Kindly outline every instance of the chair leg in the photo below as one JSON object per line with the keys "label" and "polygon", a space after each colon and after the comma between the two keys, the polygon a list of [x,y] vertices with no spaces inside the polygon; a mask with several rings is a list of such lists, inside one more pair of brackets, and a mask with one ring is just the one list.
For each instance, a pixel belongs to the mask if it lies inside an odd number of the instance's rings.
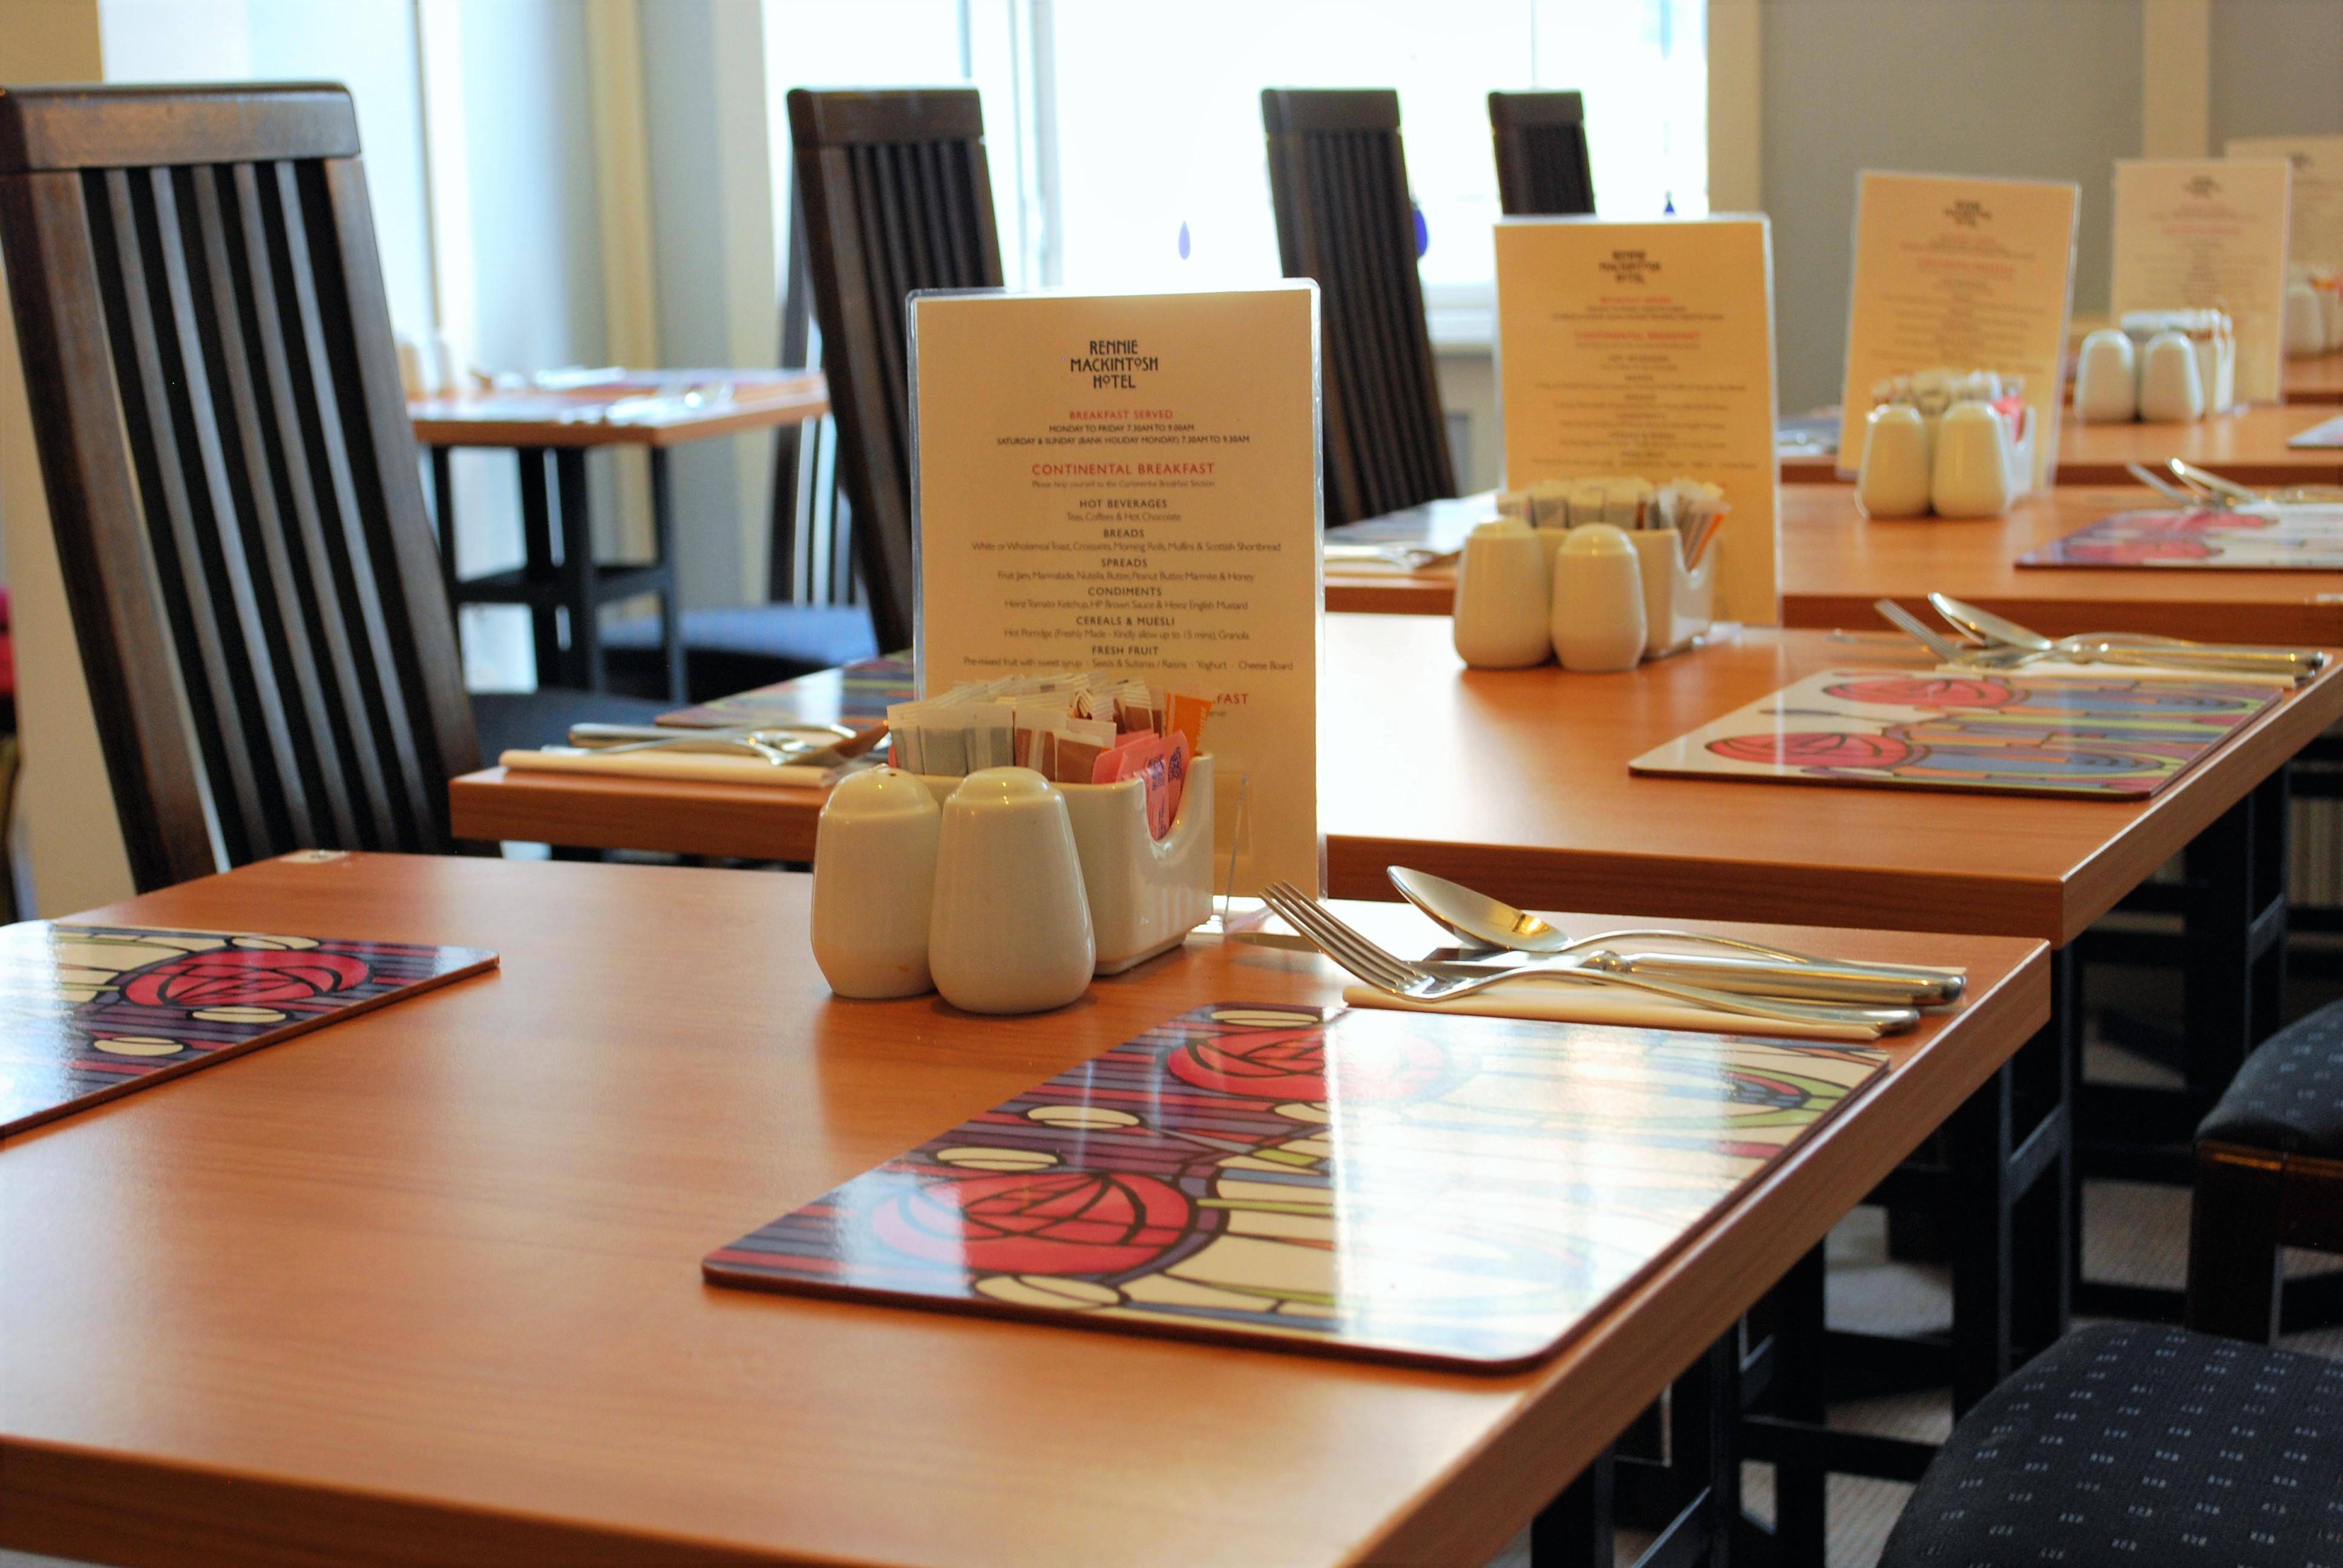
{"label": "chair leg", "polygon": [[2190,1329],[2263,1344],[2274,1343],[2278,1331],[2281,1297],[2281,1160],[2266,1152],[2203,1143],[2197,1149],[2197,1174],[2194,1191],[2185,1321]]}

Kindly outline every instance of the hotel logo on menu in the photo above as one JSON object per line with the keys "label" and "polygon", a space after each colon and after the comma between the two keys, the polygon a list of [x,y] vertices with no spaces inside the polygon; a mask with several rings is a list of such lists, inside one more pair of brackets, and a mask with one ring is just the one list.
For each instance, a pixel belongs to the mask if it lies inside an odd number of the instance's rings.
{"label": "hotel logo on menu", "polygon": [[2222,189],[2220,184],[2209,176],[2199,176],[2187,180],[2183,188],[2189,196],[2201,199],[2207,199],[2218,195]]}
{"label": "hotel logo on menu", "polygon": [[1138,339],[1092,339],[1088,342],[1088,353],[1069,356],[1069,373],[1091,377],[1090,384],[1092,389],[1138,388],[1135,375],[1160,370],[1160,357],[1141,353]]}
{"label": "hotel logo on menu", "polygon": [[1981,202],[1972,198],[1962,198],[1953,202],[1944,209],[1945,216],[1956,226],[1975,228],[1991,220],[1993,215]]}
{"label": "hotel logo on menu", "polygon": [[1662,264],[1640,249],[1616,249],[1597,265],[1610,282],[1642,285],[1662,270]]}

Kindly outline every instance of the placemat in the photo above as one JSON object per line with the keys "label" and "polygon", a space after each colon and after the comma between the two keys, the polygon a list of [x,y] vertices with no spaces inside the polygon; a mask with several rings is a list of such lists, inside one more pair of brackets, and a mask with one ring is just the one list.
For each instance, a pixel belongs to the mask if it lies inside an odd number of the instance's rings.
{"label": "placemat", "polygon": [[2019,556],[2017,566],[2041,568],[2140,568],[2331,571],[2343,569],[2343,506],[2293,505],[2259,511],[2145,510],[2116,514]]}
{"label": "placemat", "polygon": [[862,661],[742,692],[660,715],[659,723],[689,728],[719,728],[781,723],[837,723],[860,728],[884,721],[888,705],[913,700],[917,675],[910,654]]}
{"label": "placemat", "polygon": [[0,928],[0,1137],[494,967],[498,955],[477,949],[270,935],[219,933],[32,921]]}
{"label": "placemat", "polygon": [[2299,432],[2288,440],[2289,448],[2306,449],[2343,448],[2343,416],[2338,416]]}
{"label": "placemat", "polygon": [[2151,796],[2281,698],[2273,683],[2172,677],[1976,675],[1843,670],[1815,674],[1633,760],[1636,774],[2132,799]]}
{"label": "placemat", "polygon": [[1677,1251],[1774,1160],[1884,1069],[1883,1051],[1599,1026],[1238,1003],[1198,1007],[1002,1104],[706,1257],[704,1276],[720,1284],[1484,1371],[1513,1369],[1552,1354],[1615,1296]]}

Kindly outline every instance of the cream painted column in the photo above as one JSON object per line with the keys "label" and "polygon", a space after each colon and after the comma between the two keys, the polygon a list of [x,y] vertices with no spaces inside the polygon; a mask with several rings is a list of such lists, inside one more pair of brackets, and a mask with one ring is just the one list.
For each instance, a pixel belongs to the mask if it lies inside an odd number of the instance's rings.
{"label": "cream painted column", "polygon": [[[596,178],[608,357],[612,363],[632,367],[657,367],[659,360],[639,4],[637,0],[587,0],[586,37],[592,93]],[[648,555],[652,543],[648,464],[642,452],[622,447],[611,453],[617,476],[618,544],[629,558]]]}
{"label": "cream painted column", "polygon": [[2201,158],[2208,156],[2211,62],[2211,0],[2142,0],[2142,156],[2152,158]]}
{"label": "cream painted column", "polygon": [[[34,914],[60,915],[120,900],[134,890],[67,608],[31,425],[12,313],[0,278],[0,530],[5,530],[19,737],[25,758],[17,800],[20,844],[31,864]],[[0,0],[0,81],[16,84],[100,80],[104,75],[97,0]]]}
{"label": "cream painted column", "polygon": [[1709,210],[1713,213],[1753,213],[1764,211],[1762,67],[1760,0],[1709,0],[1707,18]]}

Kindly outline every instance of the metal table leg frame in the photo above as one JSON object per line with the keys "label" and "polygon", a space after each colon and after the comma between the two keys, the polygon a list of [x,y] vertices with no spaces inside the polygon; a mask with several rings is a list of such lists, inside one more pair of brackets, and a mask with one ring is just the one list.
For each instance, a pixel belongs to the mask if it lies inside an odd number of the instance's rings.
{"label": "metal table leg frame", "polygon": [[654,446],[649,449],[650,500],[654,537],[654,559],[665,568],[665,582],[659,595],[660,638],[670,701],[686,702],[686,657],[681,640],[680,608],[678,598],[678,568],[674,552],[673,491],[667,448]]}
{"label": "metal table leg frame", "polygon": [[566,615],[568,648],[562,683],[591,691],[602,690],[605,683],[599,638],[598,587],[586,473],[586,453],[580,448],[563,448],[556,456],[560,512],[560,596]]}
{"label": "metal table leg frame", "polygon": [[[532,585],[553,583],[557,574],[547,473],[553,455],[546,448],[517,449],[525,549],[524,580]],[[539,599],[530,605],[537,684],[541,687],[558,685],[562,678],[562,651],[556,606]]]}
{"label": "metal table leg frame", "polygon": [[[1736,1539],[1745,1533],[1741,1506],[1739,1445],[1741,1344],[1737,1324],[1671,1385],[1669,1428],[1670,1465],[1684,1480],[1691,1493],[1638,1559],[1634,1568],[1731,1568]],[[1609,1568],[1614,1560],[1614,1455],[1609,1449],[1532,1522],[1530,1558],[1534,1568]]]}

